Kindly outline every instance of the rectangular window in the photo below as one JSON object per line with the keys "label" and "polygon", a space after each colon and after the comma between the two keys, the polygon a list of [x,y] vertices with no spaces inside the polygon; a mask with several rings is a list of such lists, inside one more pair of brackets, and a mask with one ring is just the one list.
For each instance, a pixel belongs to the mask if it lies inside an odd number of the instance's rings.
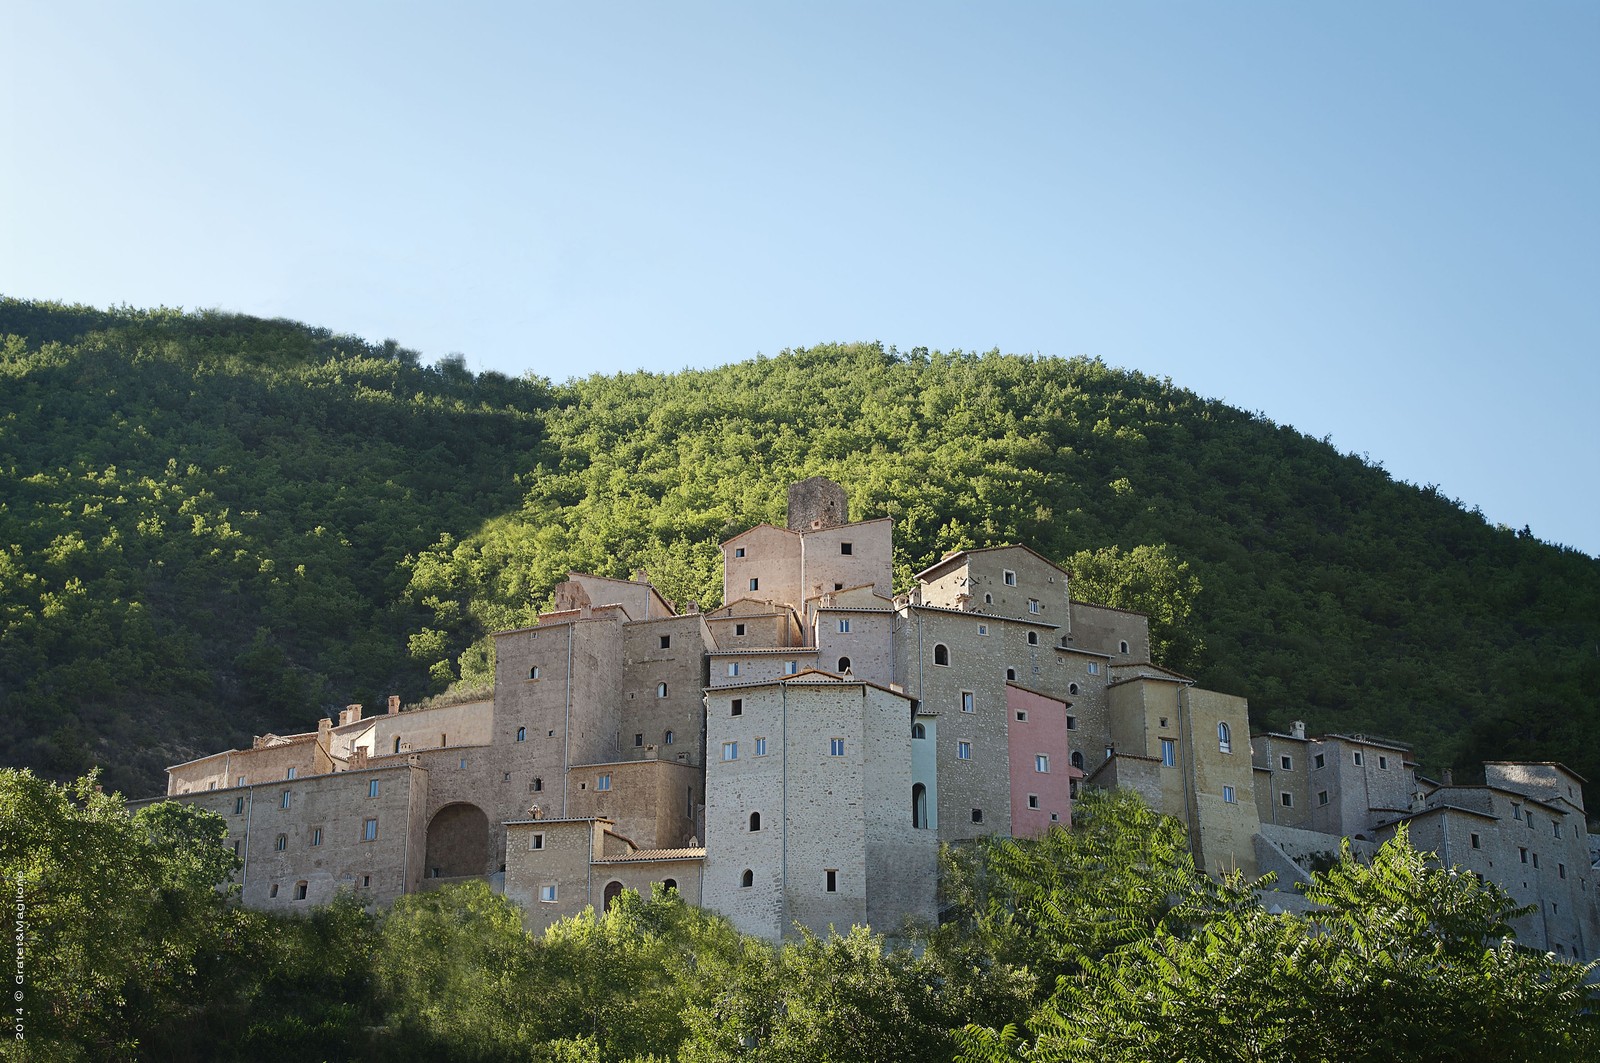
{"label": "rectangular window", "polygon": [[978,634],[981,636],[987,636],[988,632],[988,624],[978,624]]}
{"label": "rectangular window", "polygon": [[323,831],[321,827],[314,827],[311,833],[311,846],[316,847],[322,844]]}
{"label": "rectangular window", "polygon": [[845,740],[841,737],[835,737],[830,739],[830,756],[843,756],[845,752]]}
{"label": "rectangular window", "polygon": [[746,555],[746,549],[742,547],[735,548],[734,555],[737,558],[744,558]]}
{"label": "rectangular window", "polygon": [[732,662],[727,665],[727,675],[730,677],[737,677],[740,673],[740,664],[737,662]]}
{"label": "rectangular window", "polygon": [[377,839],[378,835],[378,818],[368,818],[364,821],[362,837],[362,841],[373,841]]}
{"label": "rectangular window", "polygon": [[292,780],[296,778],[297,770],[295,767],[288,767],[286,775],[286,779]]}
{"label": "rectangular window", "polygon": [[1363,766],[1363,756],[1362,752],[1358,750],[1353,752],[1353,764],[1356,766]]}
{"label": "rectangular window", "polygon": [[1314,767],[1317,769],[1321,769],[1325,767],[1325,755],[1320,753],[1315,755],[1314,760]]}
{"label": "rectangular window", "polygon": [[1564,879],[1566,878],[1566,869],[1564,863],[1558,863],[1558,874],[1559,878]]}
{"label": "rectangular window", "polygon": [[596,782],[596,791],[610,791],[612,788],[612,776],[608,773],[598,775]]}
{"label": "rectangular window", "polygon": [[746,635],[746,625],[743,623],[735,623],[735,636],[742,636]]}
{"label": "rectangular window", "polygon": [[1030,794],[1027,796],[1028,808],[1037,810],[1040,807],[1039,802],[1039,798],[1037,794]]}
{"label": "rectangular window", "polygon": [[280,805],[281,809],[286,809],[290,808],[291,799],[291,795],[289,791],[284,791],[281,796]]}
{"label": "rectangular window", "polygon": [[1318,806],[1326,806],[1329,802],[1329,796],[1328,791],[1324,790],[1318,792]]}
{"label": "rectangular window", "polygon": [[1015,572],[1011,570],[1003,570],[1003,583],[1008,586],[1017,586],[1017,577]]}
{"label": "rectangular window", "polygon": [[973,808],[971,811],[971,821],[976,824],[981,824],[983,821],[983,812],[981,808]]}
{"label": "rectangular window", "polygon": [[1293,802],[1292,795],[1288,792],[1280,792],[1280,804],[1285,807],[1293,807]]}
{"label": "rectangular window", "polygon": [[1524,847],[1519,848],[1520,860],[1524,864],[1528,862],[1528,850]]}
{"label": "rectangular window", "polygon": [[234,815],[243,814],[245,806],[245,798],[241,796],[236,798],[234,809]]}
{"label": "rectangular window", "polygon": [[853,544],[850,542],[840,542],[840,551],[841,555],[853,555]]}
{"label": "rectangular window", "polygon": [[842,618],[837,621],[837,629],[839,633],[850,633],[850,620],[846,618]]}
{"label": "rectangular window", "polygon": [[964,690],[961,694],[961,707],[963,712],[971,713],[975,711],[975,700],[973,692]]}
{"label": "rectangular window", "polygon": [[1035,769],[1036,773],[1049,773],[1049,756],[1041,753],[1035,756]]}
{"label": "rectangular window", "polygon": [[554,884],[540,886],[540,891],[539,898],[541,902],[552,903],[557,900],[557,886]]}
{"label": "rectangular window", "polygon": [[242,775],[238,776],[235,784],[239,786],[244,786],[246,783],[246,776]]}
{"label": "rectangular window", "polygon": [[1041,613],[1039,600],[1031,599],[1028,602],[1028,609],[1030,613],[1035,614]]}
{"label": "rectangular window", "polygon": [[1471,833],[1470,840],[1471,848],[1476,849],[1481,849],[1481,841],[1479,833]]}
{"label": "rectangular window", "polygon": [[642,747],[644,743],[643,740],[644,736],[643,733],[635,733],[634,747]]}
{"label": "rectangular window", "polygon": [[368,794],[369,798],[374,798],[379,796],[380,788],[380,781],[376,779],[369,780]]}
{"label": "rectangular window", "polygon": [[767,739],[764,737],[757,737],[755,740],[755,755],[759,757],[767,755]]}
{"label": "rectangular window", "polygon": [[838,891],[837,881],[838,873],[837,869],[825,869],[825,876],[826,884],[825,886],[826,892],[833,893]]}
{"label": "rectangular window", "polygon": [[789,675],[795,675],[798,671],[798,662],[793,660],[784,662],[784,674]]}
{"label": "rectangular window", "polygon": [[1380,770],[1386,770],[1388,765],[1387,763],[1388,759],[1385,755],[1380,755],[1378,759],[1378,766]]}
{"label": "rectangular window", "polygon": [[1068,715],[1066,718],[1066,725],[1068,730],[1077,730],[1077,721],[1076,717],[1072,715]]}
{"label": "rectangular window", "polygon": [[730,715],[736,717],[742,715],[742,698],[736,698],[731,700],[730,711]]}
{"label": "rectangular window", "polygon": [[1018,722],[1027,722],[1028,716],[1026,710],[1018,710],[1016,713],[1016,718]]}
{"label": "rectangular window", "polygon": [[666,649],[670,648],[671,642],[671,635],[661,635],[659,638],[659,649]]}
{"label": "rectangular window", "polygon": [[545,845],[545,835],[541,832],[535,832],[530,834],[528,847],[530,851],[542,850]]}
{"label": "rectangular window", "polygon": [[1553,837],[1560,838],[1560,825],[1559,821],[1552,821],[1552,829]]}
{"label": "rectangular window", "polygon": [[1292,756],[1285,755],[1280,757],[1280,764],[1283,771],[1293,771],[1293,765]]}
{"label": "rectangular window", "polygon": [[459,770],[467,770],[467,758],[463,756],[459,759],[458,766]]}
{"label": "rectangular window", "polygon": [[1532,854],[1532,864],[1534,868],[1538,868],[1540,865],[1539,854],[1535,853]]}
{"label": "rectangular window", "polygon": [[1227,803],[1236,803],[1236,795],[1235,788],[1230,785],[1223,785],[1223,800]]}
{"label": "rectangular window", "polygon": [[1091,675],[1099,675],[1099,666],[1098,662],[1087,662],[1087,673]]}
{"label": "rectangular window", "polygon": [[1523,817],[1522,810],[1520,804],[1513,803],[1512,807],[1513,813],[1513,818],[1518,821],[1522,821]]}
{"label": "rectangular window", "polygon": [[748,588],[751,591],[755,591],[759,589],[759,579],[754,577],[749,579]]}
{"label": "rectangular window", "polygon": [[1171,739],[1161,739],[1161,761],[1163,766],[1170,767],[1175,766],[1175,741]]}
{"label": "rectangular window", "polygon": [[724,742],[722,748],[722,761],[731,761],[737,759],[738,753],[738,744],[735,740],[734,742]]}
{"label": "rectangular window", "polygon": [[957,755],[958,759],[966,760],[971,759],[971,747],[970,742],[964,741],[959,741],[957,745]]}

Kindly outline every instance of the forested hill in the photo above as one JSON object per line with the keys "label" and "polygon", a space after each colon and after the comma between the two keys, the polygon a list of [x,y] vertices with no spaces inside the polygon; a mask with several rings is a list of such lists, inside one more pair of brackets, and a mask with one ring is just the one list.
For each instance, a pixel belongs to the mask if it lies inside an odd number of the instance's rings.
{"label": "forested hill", "polygon": [[788,481],[823,474],[846,485],[854,517],[895,517],[898,583],[951,548],[1022,542],[1075,570],[1078,588],[1120,604],[1177,603],[1155,617],[1169,664],[1250,700],[1255,725],[1372,732],[1416,743],[1426,772],[1490,757],[1560,758],[1593,780],[1600,770],[1600,561],[1485,523],[1479,514],[1302,434],[1156,379],[1086,360],[890,351],[874,345],[811,348],[706,371],[549,381],[469,373],[458,357],[425,368],[413,352],[291,323],[211,313],[90,309],[0,300],[0,569],[0,760],[64,776],[103,762],[111,784],[138,794],[157,790],[162,765],[243,742],[259,731],[308,729],[329,705],[419,697],[489,675],[487,631],[528,621],[569,568],[623,577],[645,567],[670,598],[718,602],[720,540],[762,519],[781,523]]}

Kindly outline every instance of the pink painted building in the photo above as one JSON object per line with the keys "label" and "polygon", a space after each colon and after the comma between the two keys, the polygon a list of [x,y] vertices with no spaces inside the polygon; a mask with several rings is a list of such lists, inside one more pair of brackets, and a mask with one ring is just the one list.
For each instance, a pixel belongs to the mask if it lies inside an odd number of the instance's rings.
{"label": "pink painted building", "polygon": [[1010,768],[1012,833],[1016,838],[1044,834],[1053,824],[1071,825],[1073,780],[1083,777],[1083,772],[1071,765],[1066,702],[1008,682],[1006,686],[1007,729]]}

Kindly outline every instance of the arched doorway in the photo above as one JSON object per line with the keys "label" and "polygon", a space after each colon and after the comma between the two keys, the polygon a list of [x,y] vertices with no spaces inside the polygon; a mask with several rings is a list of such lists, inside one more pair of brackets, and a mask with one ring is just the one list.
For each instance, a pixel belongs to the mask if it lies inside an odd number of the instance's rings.
{"label": "arched doorway", "polygon": [[912,806],[913,828],[922,829],[928,827],[927,800],[926,786],[922,783],[915,783],[912,789]]}
{"label": "arched doorway", "polygon": [[426,876],[438,878],[452,878],[484,875],[489,872],[490,850],[488,818],[481,808],[469,803],[453,803],[440,808],[428,825],[426,847]]}
{"label": "arched doorway", "polygon": [[603,892],[604,909],[609,910],[620,895],[624,887],[619,881],[613,880],[606,885]]}

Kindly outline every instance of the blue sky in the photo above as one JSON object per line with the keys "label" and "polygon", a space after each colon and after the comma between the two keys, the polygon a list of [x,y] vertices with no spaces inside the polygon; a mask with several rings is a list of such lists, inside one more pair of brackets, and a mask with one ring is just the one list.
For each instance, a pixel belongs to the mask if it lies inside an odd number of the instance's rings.
{"label": "blue sky", "polygon": [[1600,428],[1600,6],[1592,3],[732,4],[0,3],[0,144],[0,293],[73,302],[208,307],[292,318],[417,348],[429,359],[461,351],[473,368],[551,376],[715,365],[829,340],[1102,357],[1293,425],[1546,539],[1600,554]]}

